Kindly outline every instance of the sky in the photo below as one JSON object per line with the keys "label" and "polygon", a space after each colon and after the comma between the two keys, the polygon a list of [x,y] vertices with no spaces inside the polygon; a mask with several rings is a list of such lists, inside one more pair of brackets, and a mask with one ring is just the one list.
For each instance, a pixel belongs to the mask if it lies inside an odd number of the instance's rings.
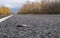
{"label": "sky", "polygon": [[28,1],[33,2],[38,2],[42,0],[0,0],[0,7],[3,6],[5,6],[13,10],[16,9],[14,12],[15,12],[19,9]]}

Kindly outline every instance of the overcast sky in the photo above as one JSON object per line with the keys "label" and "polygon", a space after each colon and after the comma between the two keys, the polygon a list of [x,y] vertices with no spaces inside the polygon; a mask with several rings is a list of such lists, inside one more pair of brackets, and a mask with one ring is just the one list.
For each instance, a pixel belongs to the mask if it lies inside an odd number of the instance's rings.
{"label": "overcast sky", "polygon": [[[0,7],[3,6],[5,6],[11,8],[17,8],[21,7],[24,3],[27,3],[25,2],[29,0],[0,0]],[[29,1],[34,2],[38,1],[37,2],[41,0],[30,0]]]}

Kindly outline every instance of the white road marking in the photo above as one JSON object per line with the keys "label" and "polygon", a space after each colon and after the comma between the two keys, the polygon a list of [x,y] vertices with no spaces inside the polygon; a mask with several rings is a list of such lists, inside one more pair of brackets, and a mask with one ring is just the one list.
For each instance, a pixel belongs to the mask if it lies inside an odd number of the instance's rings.
{"label": "white road marking", "polygon": [[13,16],[14,15],[11,15],[0,19],[0,23]]}

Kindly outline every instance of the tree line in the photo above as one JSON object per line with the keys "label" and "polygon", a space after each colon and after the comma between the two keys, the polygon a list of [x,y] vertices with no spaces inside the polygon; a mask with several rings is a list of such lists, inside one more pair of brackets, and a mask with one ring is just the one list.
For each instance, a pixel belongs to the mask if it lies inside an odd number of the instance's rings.
{"label": "tree line", "polygon": [[60,4],[59,0],[42,0],[41,3],[37,2],[35,2],[29,3],[29,2],[25,4],[24,5],[18,12],[18,14],[60,14]]}
{"label": "tree line", "polygon": [[0,9],[0,15],[11,15],[12,13],[12,11],[8,8],[4,6],[3,5]]}

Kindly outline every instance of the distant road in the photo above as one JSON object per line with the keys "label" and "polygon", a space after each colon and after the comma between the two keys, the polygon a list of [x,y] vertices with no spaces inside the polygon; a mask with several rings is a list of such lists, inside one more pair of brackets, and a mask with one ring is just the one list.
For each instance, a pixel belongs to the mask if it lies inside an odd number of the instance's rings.
{"label": "distant road", "polygon": [[[60,15],[20,15],[16,14],[14,15],[8,19],[3,22],[0,23],[0,38],[60,38]],[[22,25],[23,24],[27,25],[24,27],[17,27],[18,25]]]}

